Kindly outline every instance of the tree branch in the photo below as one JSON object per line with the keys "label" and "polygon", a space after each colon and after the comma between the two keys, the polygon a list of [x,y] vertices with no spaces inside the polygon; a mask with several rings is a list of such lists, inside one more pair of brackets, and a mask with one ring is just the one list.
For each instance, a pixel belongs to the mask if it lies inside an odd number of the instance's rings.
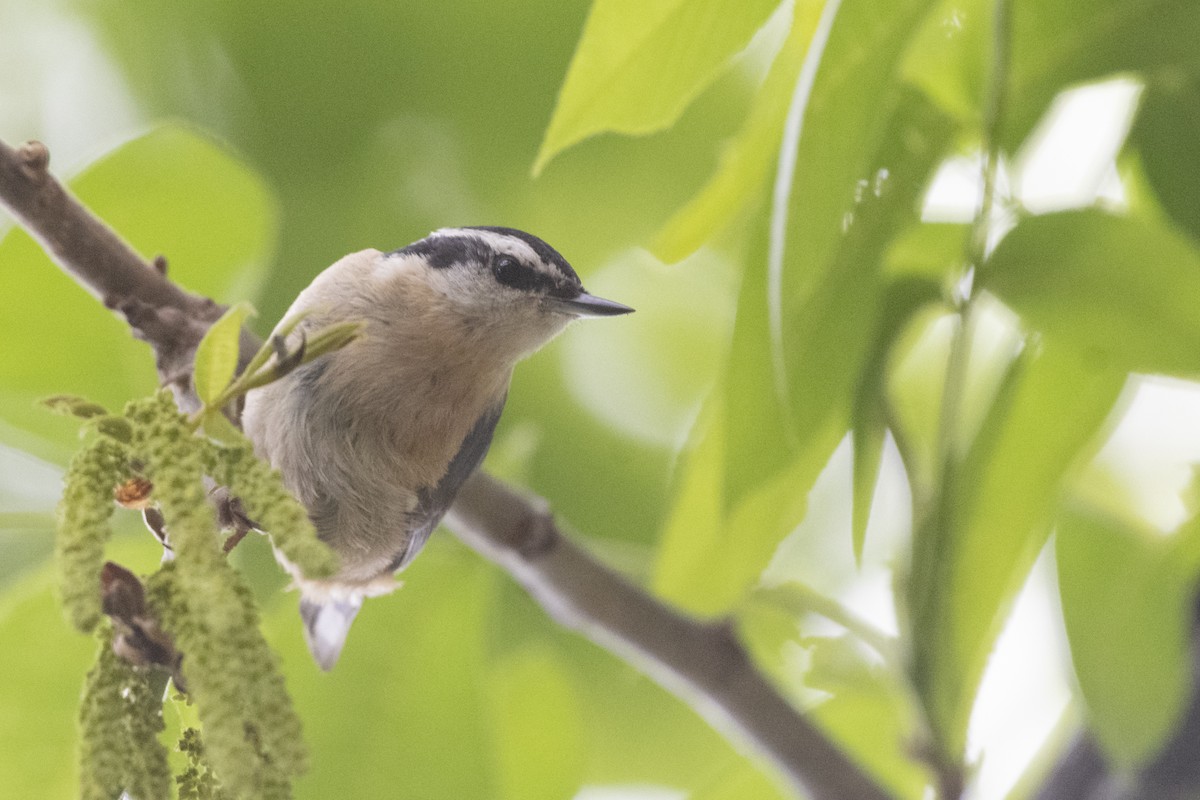
{"label": "tree branch", "polygon": [[[753,663],[728,624],[703,623],[676,612],[632,584],[561,535],[546,510],[495,479],[478,471],[461,490],[448,518],[448,526],[461,540],[511,573],[551,615],[647,673],[720,729],[736,731],[770,759],[795,787],[814,800],[889,800],[890,795],[780,695]],[[172,387],[185,411],[196,406],[190,375],[195,346],[223,308],[210,300],[185,292],[137,254],[65,190],[48,171],[48,151],[38,142],[13,149],[0,141],[0,200],[70,276],[126,319],[137,336],[153,346],[161,380]],[[256,350],[253,334],[243,332],[243,353]]]}
{"label": "tree branch", "polygon": [[[21,225],[63,269],[107,307],[122,315],[136,336],[152,345],[161,382],[173,388],[182,408],[190,412],[198,406],[191,388],[191,367],[195,348],[210,325],[222,314],[225,308],[208,298],[187,292],[165,277],[166,259],[156,258],[153,265],[140,256],[110,228],[93,215],[49,173],[49,150],[40,142],[28,142],[15,149],[0,140],[0,199]],[[243,335],[243,351],[253,352],[251,333]]]}
{"label": "tree branch", "polygon": [[558,530],[543,502],[536,504],[494,478],[479,471],[465,484],[445,521],[459,539],[509,572],[555,619],[642,670],[669,691],[685,700],[720,731],[735,731],[768,756],[793,783],[814,798],[881,799],[888,796],[782,696],[755,667],[728,623],[704,623],[671,609],[594,558]]}

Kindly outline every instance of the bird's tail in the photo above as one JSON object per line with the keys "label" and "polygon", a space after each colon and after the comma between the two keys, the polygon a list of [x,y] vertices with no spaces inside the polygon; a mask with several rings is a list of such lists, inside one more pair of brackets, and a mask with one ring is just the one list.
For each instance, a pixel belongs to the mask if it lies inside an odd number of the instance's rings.
{"label": "bird's tail", "polygon": [[329,671],[338,660],[352,623],[362,606],[363,596],[353,596],[341,598],[328,597],[317,599],[303,594],[300,601],[300,612],[304,625],[306,642],[315,660],[322,670]]}

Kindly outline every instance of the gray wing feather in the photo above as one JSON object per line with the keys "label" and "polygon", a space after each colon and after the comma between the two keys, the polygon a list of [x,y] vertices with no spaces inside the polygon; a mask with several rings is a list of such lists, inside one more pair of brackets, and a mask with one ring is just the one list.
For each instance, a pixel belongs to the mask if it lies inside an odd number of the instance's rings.
{"label": "gray wing feather", "polygon": [[412,517],[412,533],[404,550],[399,553],[392,566],[392,570],[398,570],[407,564],[424,545],[450,506],[461,487],[482,461],[489,448],[506,400],[506,396],[482,414],[464,440],[458,452],[451,461],[441,481],[431,489],[421,491],[418,496],[418,506]]}

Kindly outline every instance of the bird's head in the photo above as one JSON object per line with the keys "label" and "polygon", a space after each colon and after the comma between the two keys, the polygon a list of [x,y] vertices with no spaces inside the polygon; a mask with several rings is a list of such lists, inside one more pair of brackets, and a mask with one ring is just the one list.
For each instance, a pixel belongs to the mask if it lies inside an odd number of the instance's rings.
{"label": "bird's head", "polygon": [[421,240],[386,255],[383,263],[406,274],[406,283],[420,282],[440,315],[453,315],[477,337],[500,337],[497,343],[521,356],[541,346],[577,318],[623,315],[634,310],[630,307],[586,293],[576,272],[558,251],[539,238],[519,230],[500,227],[465,227],[440,229]]}

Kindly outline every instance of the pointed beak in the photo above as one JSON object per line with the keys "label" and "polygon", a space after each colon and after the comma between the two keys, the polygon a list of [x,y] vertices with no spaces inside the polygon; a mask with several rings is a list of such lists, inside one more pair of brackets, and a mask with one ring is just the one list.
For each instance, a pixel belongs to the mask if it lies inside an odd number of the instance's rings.
{"label": "pointed beak", "polygon": [[554,310],[578,317],[604,317],[621,315],[631,313],[634,309],[626,305],[582,292],[574,298],[565,298],[549,296],[545,298],[545,302]]}

